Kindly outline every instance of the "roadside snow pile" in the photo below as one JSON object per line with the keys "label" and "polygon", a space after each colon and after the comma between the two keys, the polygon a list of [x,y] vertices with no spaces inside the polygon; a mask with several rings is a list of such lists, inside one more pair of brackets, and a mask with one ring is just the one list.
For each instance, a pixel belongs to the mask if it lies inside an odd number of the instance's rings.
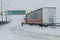
{"label": "roadside snow pile", "polygon": [[0,40],[16,40],[15,36],[10,32],[12,31],[9,31],[10,26],[8,25],[3,25],[5,26],[0,26]]}
{"label": "roadside snow pile", "polygon": [[[18,30],[18,28],[17,30],[18,26],[22,25],[20,23],[22,22],[23,16],[18,15],[20,16],[17,15],[13,16],[14,15],[11,15],[11,19],[12,19],[11,23],[9,23],[5,25],[0,26],[0,40],[17,40],[17,38],[16,38],[14,33],[13,35],[13,32]],[[19,31],[20,31],[20,30],[19,29]]]}

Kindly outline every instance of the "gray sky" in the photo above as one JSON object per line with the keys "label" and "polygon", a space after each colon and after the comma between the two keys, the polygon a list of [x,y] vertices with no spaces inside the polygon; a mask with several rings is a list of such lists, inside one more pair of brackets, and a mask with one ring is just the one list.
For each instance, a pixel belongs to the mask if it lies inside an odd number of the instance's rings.
{"label": "gray sky", "polygon": [[56,0],[3,0],[3,4],[4,8],[3,6],[4,10],[6,10],[6,6],[8,10],[32,10],[37,9],[41,7],[47,7],[45,6],[49,7],[47,6],[51,7],[49,6],[55,7],[56,5]]}

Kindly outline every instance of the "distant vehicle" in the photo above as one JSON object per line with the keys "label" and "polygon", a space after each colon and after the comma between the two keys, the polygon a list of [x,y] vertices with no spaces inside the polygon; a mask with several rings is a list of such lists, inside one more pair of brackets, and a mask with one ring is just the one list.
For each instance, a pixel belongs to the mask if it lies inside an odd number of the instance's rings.
{"label": "distant vehicle", "polygon": [[26,17],[24,19],[25,22],[22,22],[22,26],[24,24],[36,25],[40,25],[42,27],[43,26],[47,27],[50,26],[55,25],[56,19],[56,7],[44,7],[39,9],[38,9],[26,14]]}

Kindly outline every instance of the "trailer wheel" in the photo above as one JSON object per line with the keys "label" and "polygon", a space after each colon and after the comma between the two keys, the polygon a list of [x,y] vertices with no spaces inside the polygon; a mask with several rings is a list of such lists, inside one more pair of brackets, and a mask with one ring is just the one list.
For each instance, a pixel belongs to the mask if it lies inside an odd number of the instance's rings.
{"label": "trailer wheel", "polygon": [[42,24],[41,27],[43,27]]}
{"label": "trailer wheel", "polygon": [[46,27],[48,27],[48,25],[43,25]]}
{"label": "trailer wheel", "polygon": [[29,24],[32,25],[34,24]]}
{"label": "trailer wheel", "polygon": [[42,23],[41,25],[40,23],[39,26],[43,27]]}

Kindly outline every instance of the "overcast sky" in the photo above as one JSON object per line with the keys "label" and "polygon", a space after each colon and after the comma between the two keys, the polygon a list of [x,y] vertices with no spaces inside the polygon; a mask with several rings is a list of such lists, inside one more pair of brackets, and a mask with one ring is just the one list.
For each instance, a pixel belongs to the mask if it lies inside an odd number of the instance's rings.
{"label": "overcast sky", "polygon": [[[37,9],[41,7],[46,7],[47,6],[48,7],[53,6],[51,7],[56,7],[56,0],[3,0],[3,4],[4,8],[3,6],[4,10],[6,10],[6,6],[8,10],[32,10]],[[0,3],[1,3],[1,2],[0,1]]]}

